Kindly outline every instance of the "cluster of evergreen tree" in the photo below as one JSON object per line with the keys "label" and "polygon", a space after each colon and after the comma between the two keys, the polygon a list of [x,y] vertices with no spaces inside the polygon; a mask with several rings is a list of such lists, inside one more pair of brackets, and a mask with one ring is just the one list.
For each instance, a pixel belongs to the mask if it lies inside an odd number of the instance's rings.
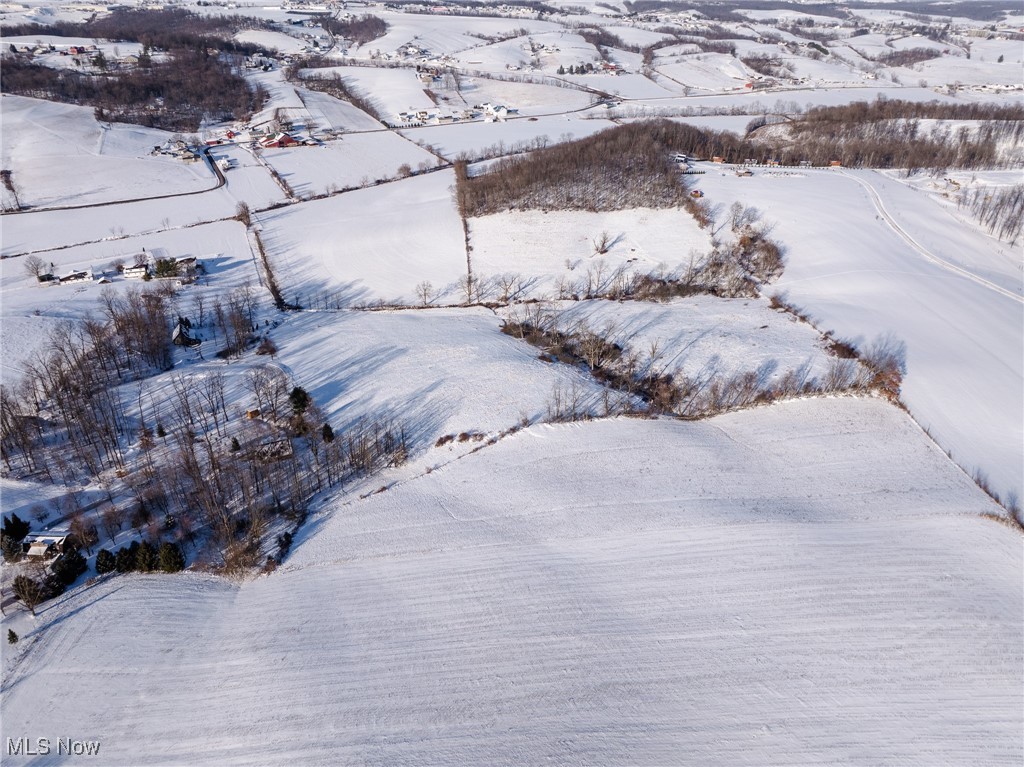
{"label": "cluster of evergreen tree", "polygon": [[168,573],[179,572],[185,568],[185,558],[179,546],[171,542],[164,542],[158,547],[147,542],[133,541],[130,545],[119,549],[115,553],[105,548],[99,551],[96,558],[96,574],[103,574],[116,571],[120,573],[135,572],[149,572],[160,571]]}
{"label": "cluster of evergreen tree", "polygon": [[23,546],[22,542],[30,530],[29,523],[20,519],[15,512],[9,517],[3,517],[3,524],[0,530],[0,548],[4,562],[13,562],[21,557]]}
{"label": "cluster of evergreen tree", "polygon": [[593,63],[587,62],[589,63],[577,65],[570,65],[567,70],[564,66],[560,65],[557,71],[557,74],[562,75],[568,74],[577,75],[581,75],[593,73],[595,70]]}

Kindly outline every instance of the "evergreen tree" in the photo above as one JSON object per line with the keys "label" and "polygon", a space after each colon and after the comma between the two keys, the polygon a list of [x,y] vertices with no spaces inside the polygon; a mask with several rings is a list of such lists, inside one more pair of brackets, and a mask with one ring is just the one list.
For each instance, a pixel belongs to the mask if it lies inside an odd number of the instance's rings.
{"label": "evergreen tree", "polygon": [[97,574],[104,574],[116,570],[116,559],[113,553],[106,549],[102,549],[97,554],[95,563],[95,567]]}
{"label": "evergreen tree", "polygon": [[335,437],[333,430],[329,423],[324,423],[322,430],[322,438],[324,442],[329,444],[334,441]]}
{"label": "evergreen tree", "polygon": [[155,432],[157,437],[162,438],[166,438],[166,432],[162,424],[163,423],[158,422],[156,426]]}
{"label": "evergreen tree", "polygon": [[0,536],[0,551],[5,562],[13,562],[19,560],[23,552],[23,547],[21,542],[17,541],[9,535],[4,534]]}
{"label": "evergreen tree", "polygon": [[17,634],[11,629],[9,629],[8,634],[8,643],[12,645],[17,643],[19,638]]}
{"label": "evergreen tree", "polygon": [[64,553],[52,566],[53,573],[57,580],[65,587],[69,586],[82,574],[87,571],[87,564],[85,559],[77,549],[72,548]]}
{"label": "evergreen tree", "polygon": [[563,65],[558,66],[557,74],[559,75],[563,75],[567,72],[566,71]]}
{"label": "evergreen tree", "polygon": [[159,552],[159,568],[164,572],[171,573],[183,570],[185,566],[185,560],[180,547],[170,542],[166,542],[161,545]]}
{"label": "evergreen tree", "polygon": [[231,452],[239,452],[241,449],[241,447],[237,437],[232,437],[231,442]]}
{"label": "evergreen tree", "polygon": [[136,561],[139,544],[137,541],[133,541],[130,546],[119,549],[115,556],[115,567],[118,573],[122,573],[133,572],[136,568]]}
{"label": "evergreen tree", "polygon": [[10,518],[4,517],[1,534],[12,538],[18,542],[22,541],[30,531],[30,527],[29,523],[20,519],[17,514],[12,514]]}
{"label": "evergreen tree", "polygon": [[296,386],[292,390],[289,396],[289,401],[296,416],[301,416],[310,404],[310,398],[308,393],[301,387]]}
{"label": "evergreen tree", "polygon": [[143,542],[138,548],[136,555],[136,569],[142,572],[151,572],[157,568],[159,562],[156,548],[147,542]]}

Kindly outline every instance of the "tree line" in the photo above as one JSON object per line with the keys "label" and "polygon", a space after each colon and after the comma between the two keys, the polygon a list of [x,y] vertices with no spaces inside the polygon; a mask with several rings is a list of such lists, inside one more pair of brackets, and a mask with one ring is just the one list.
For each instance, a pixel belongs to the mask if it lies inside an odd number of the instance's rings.
{"label": "tree line", "polygon": [[0,26],[4,37],[25,36],[50,36],[87,38],[141,43],[145,47],[167,51],[181,49],[204,50],[212,45],[221,51],[240,54],[269,53],[261,46],[232,39],[232,34],[245,29],[268,29],[274,27],[268,21],[254,17],[231,15],[201,15],[182,9],[144,10],[140,9],[118,8],[108,15],[98,16],[83,22],[57,20],[45,25],[36,23]]}
{"label": "tree line", "polygon": [[[22,25],[3,28],[4,35],[83,37],[141,43],[144,48],[137,67],[113,71],[101,51],[93,58],[94,72],[45,67],[19,55],[5,56],[0,88],[2,92],[95,107],[97,119],[138,124],[175,131],[196,131],[204,120],[246,119],[268,99],[264,89],[251,87],[238,72],[245,56],[268,51],[257,45],[236,41],[230,36],[242,28],[267,26],[265,22],[236,16],[207,17],[182,10],[142,10],[120,9],[105,17],[79,23],[57,21],[50,25]],[[156,49],[168,53],[164,60],[155,61],[150,53]]]}
{"label": "tree line", "polygon": [[971,102],[916,102],[880,97],[870,102],[862,101],[840,106],[817,106],[809,108],[804,115],[803,122],[809,124],[835,123],[840,124],[855,124],[870,123],[887,120],[908,119],[965,120],[990,121],[1000,123],[1019,123],[1024,120],[1024,105]]}
{"label": "tree line", "polygon": [[[606,415],[620,413],[669,414],[688,419],[705,418],[732,410],[788,398],[844,392],[874,392],[896,400],[905,368],[905,347],[892,337],[879,338],[861,352],[844,343],[831,343],[827,347],[831,355],[828,366],[820,376],[812,376],[809,362],[775,377],[773,365],[728,375],[710,367],[691,377],[667,366],[663,360],[664,351],[653,344],[647,355],[632,346],[621,325],[611,322],[598,329],[564,311],[538,302],[518,306],[503,320],[502,332],[542,349],[541,360],[552,363],[559,362],[583,369],[606,388],[626,395],[612,407],[609,398],[605,398]],[[589,410],[581,405],[579,395],[556,389],[549,407],[550,420],[581,420],[591,417]]]}
{"label": "tree line", "polygon": [[362,16],[345,19],[337,19],[328,15],[319,15],[314,17],[329,34],[350,40],[358,47],[384,36],[387,32],[388,26],[384,20],[371,14],[367,14]]}
{"label": "tree line", "polygon": [[[629,13],[696,11],[706,18],[747,24],[750,20],[736,10],[751,10],[766,11],[798,9],[801,13],[839,18],[843,18],[861,9],[876,9],[891,10],[892,4],[883,0],[860,0],[842,5],[819,3],[795,4],[789,0],[748,0],[728,2],[710,2],[706,0],[626,0],[623,4]],[[904,0],[900,5],[900,12],[921,14],[925,21],[933,22],[937,12],[941,7],[941,18],[964,17],[982,21],[996,21],[1003,18],[1006,6],[995,0],[957,0],[939,5],[931,0]]]}
{"label": "tree line", "polygon": [[267,94],[260,86],[252,90],[245,79],[235,71],[240,62],[232,54],[213,54],[204,50],[180,49],[171,52],[167,60],[123,72],[91,74],[73,70],[58,70],[15,57],[5,59],[0,88],[3,92],[61,102],[95,107],[97,119],[114,122],[125,122],[174,131],[196,131],[204,120],[245,120],[265,102]]}
{"label": "tree line", "polygon": [[[999,154],[995,138],[1024,138],[1024,106],[914,104],[907,102],[878,101],[811,109],[806,119],[790,123],[791,136],[745,137],[661,119],[638,122],[612,128],[580,140],[537,149],[528,155],[506,158],[494,163],[486,173],[470,177],[466,160],[456,161],[456,201],[463,216],[479,216],[510,209],[611,210],[632,207],[670,207],[690,204],[685,183],[670,156],[680,151],[705,160],[717,156],[730,163],[776,161],[783,165],[828,165],[834,161],[853,167],[930,169],[1001,167],[1008,161]],[[978,131],[950,136],[946,127],[927,134],[918,130],[917,118],[983,121]]]}

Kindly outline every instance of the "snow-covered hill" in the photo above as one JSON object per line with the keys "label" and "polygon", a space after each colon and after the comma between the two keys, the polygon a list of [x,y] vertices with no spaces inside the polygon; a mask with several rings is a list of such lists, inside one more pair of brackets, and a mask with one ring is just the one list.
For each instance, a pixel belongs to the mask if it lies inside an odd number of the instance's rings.
{"label": "snow-covered hill", "polygon": [[1020,764],[1022,581],[1020,534],[979,515],[997,508],[902,413],[880,401],[840,399],[793,402],[697,423],[627,420],[535,427],[365,501],[336,506],[314,521],[283,570],[238,586],[202,575],[114,577],[78,591],[17,624],[23,641],[5,657],[4,732],[99,739],[104,764],[529,764],[573,762],[616,764]]}

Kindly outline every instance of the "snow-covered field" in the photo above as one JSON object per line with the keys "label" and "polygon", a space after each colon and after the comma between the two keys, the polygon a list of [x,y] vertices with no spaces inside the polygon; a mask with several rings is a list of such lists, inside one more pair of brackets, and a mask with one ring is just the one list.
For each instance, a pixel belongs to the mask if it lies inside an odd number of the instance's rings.
{"label": "snow-covered field", "polygon": [[300,39],[288,34],[267,30],[243,30],[235,35],[235,39],[243,42],[257,44],[285,55],[292,54],[297,54],[310,47]]}
{"label": "snow-covered field", "polygon": [[750,75],[744,66],[731,55],[711,53],[683,57],[677,62],[657,63],[657,71],[677,84],[703,92],[710,91],[714,92],[727,91],[743,87],[750,79]]}
{"label": "snow-covered field", "polygon": [[900,412],[879,401],[846,400],[798,402],[698,423],[628,421],[536,427],[363,502],[337,506],[313,523],[284,571],[240,585],[200,575],[114,577],[63,597],[32,620],[9,621],[24,637],[5,657],[4,733],[45,733],[99,741],[104,764],[403,763],[457,764],[566,762],[662,764],[693,760],[702,764],[1019,764],[1022,573],[1019,535],[976,514],[996,508]]}
{"label": "snow-covered field", "polygon": [[603,388],[580,369],[539,361],[537,349],[500,332],[500,320],[490,310],[475,308],[419,311],[331,312],[314,313],[283,325],[273,336],[280,350],[278,359],[303,385],[341,432],[357,421],[384,414],[405,425],[418,463],[435,465],[439,451],[428,450],[440,436],[465,432],[492,435],[521,423],[545,420],[553,389],[578,390],[583,409],[600,415]]}
{"label": "snow-covered field", "polygon": [[787,266],[776,288],[840,335],[869,343],[875,336],[893,333],[907,344],[907,373],[903,387],[904,399],[919,422],[970,471],[979,470],[987,474],[997,492],[1021,494],[1024,457],[1024,400],[1021,396],[1024,320],[1019,253],[959,220],[927,196],[871,171],[809,171],[798,174],[756,173],[753,178],[737,178],[734,174],[710,172],[700,180],[711,202],[728,205],[736,199],[763,209],[766,219],[776,224],[774,235],[788,246]]}
{"label": "snow-covered field", "polygon": [[189,163],[166,156],[152,156],[153,147],[163,145],[173,134],[129,124],[98,124],[94,118],[92,109],[5,94],[2,98],[3,127],[2,136],[2,161],[4,169],[11,169],[22,206],[45,207],[99,203],[210,189],[218,182],[211,169],[203,162]]}
{"label": "snow-covered field", "polygon": [[227,160],[230,164],[229,170],[224,171],[227,177],[227,192],[238,202],[244,202],[254,209],[258,209],[287,200],[285,192],[274,180],[265,164],[255,157],[251,149],[232,144],[226,144],[211,148],[210,155],[214,161]]}
{"label": "snow-covered field", "polygon": [[522,29],[538,33],[562,29],[558,24],[524,18],[478,18],[454,16],[411,14],[374,11],[389,24],[389,29],[386,35],[364,46],[350,49],[350,55],[360,58],[369,58],[372,53],[378,51],[393,53],[399,48],[411,43],[433,55],[454,54],[464,50],[488,44],[491,38],[508,36],[513,30]]}
{"label": "snow-covered field", "polygon": [[378,121],[353,105],[323,93],[303,89],[301,93],[304,104],[313,124],[321,128],[330,128],[346,131],[355,131],[376,130],[382,127]]}
{"label": "snow-covered field", "polygon": [[238,199],[225,187],[205,193],[162,200],[149,200],[106,207],[32,212],[4,216],[2,252],[5,257],[43,251],[139,234],[154,233],[228,218],[235,215]]}
{"label": "snow-covered field", "polygon": [[306,71],[302,72],[304,77],[330,77],[337,75],[343,78],[360,93],[370,97],[377,105],[383,115],[395,115],[408,109],[414,110],[434,108],[434,102],[424,93],[424,85],[417,79],[415,71],[407,68],[399,69],[378,69],[363,67],[350,67],[341,66]]}
{"label": "snow-covered field", "polygon": [[818,332],[787,314],[771,310],[764,299],[723,299],[706,296],[694,296],[653,305],[643,302],[616,302],[601,300],[559,303],[565,327],[581,321],[630,352],[635,352],[651,371],[702,380],[712,376],[729,377],[753,370],[764,383],[777,381],[788,372],[801,371],[807,380],[822,377],[830,362]]}
{"label": "snow-covered field", "polygon": [[435,165],[438,159],[395,132],[348,134],[317,147],[297,147],[282,149],[268,149],[262,154],[265,162],[278,171],[298,197],[307,197],[349,187],[364,186],[371,182],[395,177],[399,168],[405,164],[411,169],[426,169]]}
{"label": "snow-covered field", "polygon": [[[709,234],[700,228],[690,214],[681,209],[632,209],[620,211],[594,213],[578,211],[524,211],[506,212],[470,219],[471,258],[474,272],[481,277],[511,272],[532,280],[531,295],[551,294],[556,279],[577,280],[589,270],[602,268],[607,275],[619,267],[647,274],[662,268],[667,272],[687,268],[693,255],[706,253],[711,247]],[[606,232],[610,238],[607,253],[598,256],[595,245]]]}
{"label": "snow-covered field", "polygon": [[445,170],[261,214],[259,222],[275,271],[288,300],[313,305],[318,296],[345,304],[400,300],[415,304],[415,288],[422,280],[431,282],[436,297],[455,294],[457,281],[466,274],[466,254],[461,224],[452,197],[453,171]]}

